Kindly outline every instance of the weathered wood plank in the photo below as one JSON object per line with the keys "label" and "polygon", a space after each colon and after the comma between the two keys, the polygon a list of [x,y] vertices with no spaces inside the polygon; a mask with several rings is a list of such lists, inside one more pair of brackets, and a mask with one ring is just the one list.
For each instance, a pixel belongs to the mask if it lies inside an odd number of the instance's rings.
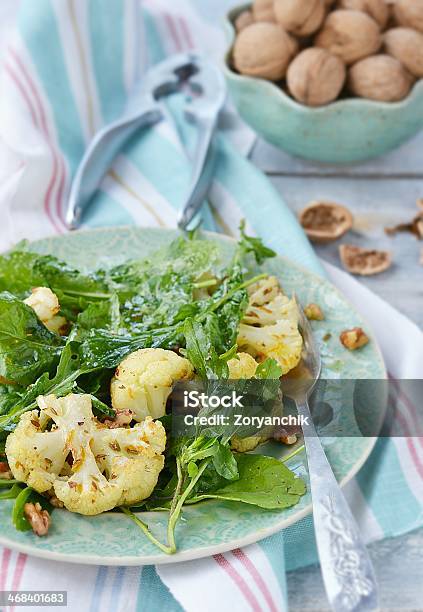
{"label": "weathered wood plank", "polygon": [[365,163],[343,166],[312,163],[293,157],[260,139],[256,142],[251,160],[267,173],[289,175],[303,175],[312,177],[316,175],[376,176],[423,177],[423,131],[413,139],[394,151],[382,157],[371,160]]}

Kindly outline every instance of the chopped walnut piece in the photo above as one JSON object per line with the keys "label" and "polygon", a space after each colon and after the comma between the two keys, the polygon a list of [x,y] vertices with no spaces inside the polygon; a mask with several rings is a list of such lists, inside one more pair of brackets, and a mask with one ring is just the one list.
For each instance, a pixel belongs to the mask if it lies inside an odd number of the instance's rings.
{"label": "chopped walnut piece", "polygon": [[310,240],[317,243],[327,243],[338,239],[351,229],[353,222],[353,216],[347,208],[341,205],[331,202],[317,201],[311,203],[302,210],[299,217],[301,224]]}
{"label": "chopped walnut piece", "polygon": [[0,461],[0,479],[7,480],[9,480],[13,479],[13,475],[11,471],[7,461]]}
{"label": "chopped walnut piece", "polygon": [[359,327],[355,327],[355,328],[341,332],[340,337],[341,342],[347,349],[351,350],[355,350],[361,348],[369,342],[369,338],[363,330],[363,329]]}
{"label": "chopped walnut piece", "polygon": [[339,252],[342,263],[346,270],[353,274],[362,275],[367,276],[377,274],[388,269],[392,263],[391,254],[387,251],[382,251],[362,248],[347,244],[339,246]]}
{"label": "chopped walnut piece", "polygon": [[115,419],[111,420],[105,420],[104,423],[109,429],[124,427],[130,424],[133,418],[133,414],[131,410],[127,409],[123,410],[117,410]]}
{"label": "chopped walnut piece", "polygon": [[320,307],[320,306],[314,303],[309,303],[304,309],[304,313],[308,320],[317,320],[319,321],[324,320],[324,316],[323,312]]}
{"label": "chopped walnut piece", "polygon": [[24,506],[24,512],[25,516],[30,524],[35,534],[39,536],[43,536],[47,535],[51,522],[51,518],[49,512],[46,510],[42,509],[41,505],[37,502],[35,504],[31,503],[26,503]]}
{"label": "chopped walnut piece", "polygon": [[297,437],[296,433],[291,435],[285,436],[276,436],[275,439],[278,442],[287,445],[292,445],[296,443],[297,441]]}

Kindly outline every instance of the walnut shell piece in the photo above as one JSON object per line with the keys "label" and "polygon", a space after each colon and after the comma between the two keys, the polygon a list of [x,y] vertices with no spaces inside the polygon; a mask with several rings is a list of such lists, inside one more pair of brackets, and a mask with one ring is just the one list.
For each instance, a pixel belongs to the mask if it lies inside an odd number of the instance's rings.
{"label": "walnut shell piece", "polygon": [[423,78],[423,34],[411,28],[398,27],[388,30],[384,35],[384,46],[386,53],[398,59],[407,70],[413,75],[418,78]]}
{"label": "walnut shell piece", "polygon": [[353,222],[353,216],[347,208],[339,204],[331,202],[319,201],[315,201],[306,206],[300,213],[299,220],[307,235],[312,242],[324,244],[338,239],[351,229]]}
{"label": "walnut shell piece", "polygon": [[367,276],[378,274],[386,270],[391,266],[392,262],[391,254],[387,251],[361,248],[353,245],[345,244],[339,246],[339,252],[342,264],[347,271],[353,274]]}
{"label": "walnut shell piece", "polygon": [[301,37],[310,35],[317,31],[321,25],[325,17],[326,11],[324,0],[274,0],[274,10],[276,21],[282,25],[288,32]]}
{"label": "walnut shell piece", "polygon": [[331,12],[326,19],[320,32],[316,37],[314,42],[315,46],[323,48],[338,56],[348,65],[377,52],[382,44],[382,40],[379,27],[375,20],[365,13],[359,11],[347,10],[342,9]]}
{"label": "walnut shell piece", "polygon": [[251,25],[243,29],[238,35],[235,41],[233,51],[233,62],[236,69],[242,74],[274,81],[278,81],[284,77],[290,61],[295,52],[295,45],[291,38],[280,25],[274,23],[260,22]]}
{"label": "walnut shell piece", "polygon": [[304,309],[304,313],[307,319],[310,320],[315,320],[319,321],[324,320],[324,315],[322,310],[318,304],[314,303],[309,303]]}
{"label": "walnut shell piece", "polygon": [[254,0],[252,7],[252,13],[255,21],[260,22],[260,21],[269,22],[275,22],[276,20],[274,10],[274,4],[273,0]]}
{"label": "walnut shell piece", "polygon": [[245,10],[240,13],[236,18],[234,22],[235,28],[237,32],[241,31],[245,28],[254,23],[254,18],[252,12],[248,10]]}
{"label": "walnut shell piece", "polygon": [[423,0],[396,0],[394,4],[394,16],[398,24],[407,27],[413,28],[423,33]]}
{"label": "walnut shell piece", "polygon": [[346,69],[344,64],[341,59],[325,50],[316,48],[308,48],[299,53],[291,63],[288,68],[287,75],[287,82],[288,88],[293,97],[298,101],[309,106],[320,106],[330,103],[338,97],[344,85],[346,78]]}
{"label": "walnut shell piece", "polygon": [[344,347],[350,350],[356,350],[368,344],[369,338],[361,327],[356,327],[349,330],[344,330],[340,335],[340,340]]}
{"label": "walnut shell piece", "polygon": [[377,101],[392,102],[404,99],[409,94],[413,80],[411,76],[397,59],[385,54],[381,54],[363,59],[350,68],[348,76],[348,86],[351,92],[360,97]]}
{"label": "walnut shell piece", "polygon": [[385,0],[339,0],[338,7],[341,9],[357,10],[366,13],[376,21],[382,30],[386,28],[390,14],[389,7]]}

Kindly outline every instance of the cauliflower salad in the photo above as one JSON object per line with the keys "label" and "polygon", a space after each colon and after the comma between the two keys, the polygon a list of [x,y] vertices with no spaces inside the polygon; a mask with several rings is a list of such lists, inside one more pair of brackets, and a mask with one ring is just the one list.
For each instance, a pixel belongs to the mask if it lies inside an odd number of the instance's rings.
{"label": "cauliflower salad", "polygon": [[[261,380],[275,383],[299,364],[302,348],[297,301],[285,295],[277,279],[259,270],[262,262],[275,254],[258,239],[247,236],[241,224],[239,241],[229,264],[221,264],[218,245],[196,233],[176,238],[170,245],[142,259],[91,272],[81,272],[50,255],[36,254],[24,243],[0,258],[0,502],[10,505],[11,519],[17,530],[31,530],[44,537],[61,517],[55,508],[88,516],[112,511],[137,524],[145,535],[166,554],[177,551],[175,528],[186,506],[207,499],[222,499],[280,510],[296,504],[305,491],[305,484],[282,462],[264,453],[269,435],[239,436],[235,431],[206,435],[199,429],[194,436],[173,437],[170,398],[177,381]],[[168,518],[167,541],[159,541],[143,518],[144,511],[166,511]],[[270,444],[295,442],[295,436],[278,435]]]}

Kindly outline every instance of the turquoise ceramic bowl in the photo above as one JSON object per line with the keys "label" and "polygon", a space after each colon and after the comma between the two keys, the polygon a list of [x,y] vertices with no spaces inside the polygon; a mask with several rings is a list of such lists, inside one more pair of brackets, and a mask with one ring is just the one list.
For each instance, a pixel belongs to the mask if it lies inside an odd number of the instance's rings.
{"label": "turquoise ceramic bowl", "polygon": [[408,97],[398,103],[385,103],[356,98],[341,100],[319,108],[311,108],[299,104],[273,83],[261,79],[240,75],[231,69],[231,54],[235,33],[233,22],[237,15],[248,6],[244,5],[232,10],[227,17],[226,26],[229,42],[229,48],[225,56],[224,69],[229,91],[233,101],[243,119],[264,139],[289,153],[313,161],[338,164],[358,162],[381,155],[395,148],[415,135],[423,126],[423,80],[417,81]]}

